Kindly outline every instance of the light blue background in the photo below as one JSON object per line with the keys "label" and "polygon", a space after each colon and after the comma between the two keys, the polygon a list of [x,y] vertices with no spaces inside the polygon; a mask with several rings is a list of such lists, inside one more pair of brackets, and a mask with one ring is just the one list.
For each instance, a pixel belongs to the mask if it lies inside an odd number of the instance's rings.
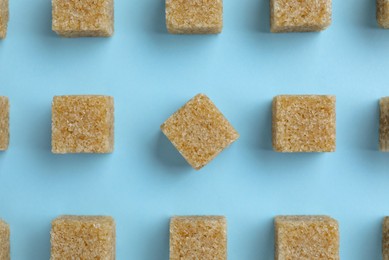
{"label": "light blue background", "polygon": [[[327,214],[337,219],[340,225],[342,259],[364,260],[381,258],[381,218],[389,213],[389,154],[378,153],[378,98],[389,94],[388,84],[389,54],[389,31],[378,29],[375,22],[375,0],[335,0],[333,4],[333,25],[323,33],[289,34],[269,34],[269,13],[268,0],[224,0],[224,32],[217,36],[180,36],[167,34],[164,19],[164,2],[160,0],[115,0],[115,35],[108,39],[61,39],[51,31],[51,5],[49,0],[10,0],[11,17],[7,39],[0,42],[0,94],[9,96],[11,103],[11,145],[8,151],[0,154],[0,216],[10,223],[12,230],[12,260],[48,259],[50,252],[49,233],[51,220],[61,214],[110,214],[117,220],[117,259],[168,260],[168,225],[170,215],[221,214],[228,218],[228,253],[231,260],[273,259],[273,217],[278,214]],[[325,154],[281,154],[271,151],[271,100],[276,94],[333,94],[337,96],[337,152]],[[110,155],[54,155],[50,153],[51,131],[51,101],[53,96],[63,94],[107,94],[115,97],[115,152]],[[199,173],[191,169],[159,130],[160,124],[189,99],[199,92],[206,93],[215,103],[241,134],[241,138]]]}

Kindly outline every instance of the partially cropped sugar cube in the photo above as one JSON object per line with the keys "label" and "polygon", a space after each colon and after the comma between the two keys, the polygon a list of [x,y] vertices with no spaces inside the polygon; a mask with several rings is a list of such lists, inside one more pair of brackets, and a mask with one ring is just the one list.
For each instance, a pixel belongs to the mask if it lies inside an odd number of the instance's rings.
{"label": "partially cropped sugar cube", "polygon": [[113,151],[114,145],[114,101],[112,97],[108,96],[80,95],[82,96],[58,96],[54,97],[52,105],[52,153],[109,153]]}
{"label": "partially cropped sugar cube", "polygon": [[272,124],[273,138],[273,147],[275,151],[280,152],[331,152],[335,151],[336,145],[336,110],[335,106],[336,100],[335,96],[321,95],[280,95],[273,98],[273,120]]}
{"label": "partially cropped sugar cube", "polygon": [[10,260],[10,228],[8,224],[4,221],[0,219],[0,260]]}
{"label": "partially cropped sugar cube", "polygon": [[275,218],[275,260],[339,260],[339,229],[337,221],[327,216],[279,216]]}
{"label": "partially cropped sugar cube", "polygon": [[377,0],[376,3],[376,18],[379,26],[386,29],[389,29],[389,0]]}
{"label": "partially cropped sugar cube", "polygon": [[9,17],[9,4],[8,0],[0,0],[0,39],[4,39],[5,38],[7,33],[7,29]]}
{"label": "partially cropped sugar cube", "polygon": [[172,218],[170,222],[170,260],[187,260],[198,259],[227,260],[227,222],[224,216],[178,216]]}
{"label": "partially cropped sugar cube", "polygon": [[65,37],[108,37],[112,35],[114,31],[114,0],[52,0],[52,29],[59,35]]}
{"label": "partially cropped sugar cube", "polygon": [[116,243],[116,230],[113,218],[106,216],[60,216],[52,222],[51,237],[51,260],[78,259],[89,259],[114,260],[116,253],[115,247]]}
{"label": "partially cropped sugar cube", "polygon": [[202,168],[218,155],[218,154],[232,143],[239,138],[239,134],[227,120],[210,99],[203,94],[199,94],[189,101],[161,125],[161,130],[178,150],[191,166],[197,170]]}
{"label": "partially cropped sugar cube", "polygon": [[379,103],[380,107],[380,117],[379,136],[379,143],[380,151],[385,152],[389,152],[389,97],[384,97],[382,98],[381,98]]}
{"label": "partially cropped sugar cube", "polygon": [[9,145],[10,134],[9,133],[9,101],[8,97],[0,96],[0,151],[3,151],[7,149]]}
{"label": "partially cropped sugar cube", "polygon": [[223,0],[166,0],[166,21],[168,32],[175,34],[216,34],[222,32],[223,22]]}
{"label": "partially cropped sugar cube", "polygon": [[332,8],[332,0],[270,0],[270,5],[271,19],[270,23],[271,27],[271,32],[303,32],[320,31],[325,29],[331,24]]}
{"label": "partially cropped sugar cube", "polygon": [[385,217],[383,221],[382,230],[382,256],[383,260],[389,260],[389,217]]}

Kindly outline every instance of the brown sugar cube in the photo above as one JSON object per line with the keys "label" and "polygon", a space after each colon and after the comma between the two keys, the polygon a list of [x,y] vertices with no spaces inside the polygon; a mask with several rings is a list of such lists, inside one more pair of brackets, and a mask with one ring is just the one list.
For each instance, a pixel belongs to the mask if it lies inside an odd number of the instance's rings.
{"label": "brown sugar cube", "polygon": [[227,223],[225,217],[219,216],[182,216],[180,217],[173,217],[170,222],[170,260],[183,260],[202,259],[223,260],[227,260]]}
{"label": "brown sugar cube", "polygon": [[273,147],[275,151],[280,152],[331,152],[335,151],[336,145],[336,113],[335,104],[336,100],[335,96],[313,95],[283,95],[274,97],[273,104],[273,121],[272,125],[273,139]]}
{"label": "brown sugar cube", "polygon": [[0,0],[0,39],[4,39],[5,38],[7,33],[7,29],[9,17],[9,5],[8,0]]}
{"label": "brown sugar cube", "polygon": [[337,221],[327,216],[279,216],[275,218],[275,260],[339,260],[339,230]]}
{"label": "brown sugar cube", "polygon": [[65,37],[108,37],[112,35],[114,31],[114,0],[52,0],[52,29],[59,35]]}
{"label": "brown sugar cube", "polygon": [[188,102],[161,125],[162,131],[194,169],[199,170],[214,158],[224,149],[239,138],[239,134],[227,120],[208,97],[200,93]]}
{"label": "brown sugar cube", "polygon": [[320,31],[326,29],[331,24],[332,6],[332,0],[270,0],[271,23],[271,32],[303,32]]}
{"label": "brown sugar cube", "polygon": [[0,260],[10,260],[10,228],[8,224],[2,220],[0,218]]}
{"label": "brown sugar cube", "polygon": [[114,145],[114,101],[112,97],[106,96],[83,95],[79,96],[58,96],[54,97],[52,105],[52,153],[109,153],[113,151]]}
{"label": "brown sugar cube", "polygon": [[376,17],[378,25],[383,28],[388,29],[389,29],[389,1],[387,0],[377,0],[376,3]]}
{"label": "brown sugar cube", "polygon": [[380,118],[379,137],[379,143],[380,151],[385,152],[389,152],[389,97],[384,97],[382,98],[381,98],[379,103],[380,107]]}
{"label": "brown sugar cube", "polygon": [[115,247],[116,243],[116,238],[115,223],[112,217],[102,216],[60,216],[52,222],[51,237],[51,260],[76,259],[89,259],[114,260],[116,253]]}
{"label": "brown sugar cube", "polygon": [[166,0],[166,21],[168,32],[175,34],[216,34],[222,32],[223,22],[223,0]]}
{"label": "brown sugar cube", "polygon": [[7,149],[9,145],[9,99],[6,97],[0,96],[0,151],[3,151]]}
{"label": "brown sugar cube", "polygon": [[383,260],[389,260],[389,217],[385,217],[383,221],[382,232],[382,254]]}

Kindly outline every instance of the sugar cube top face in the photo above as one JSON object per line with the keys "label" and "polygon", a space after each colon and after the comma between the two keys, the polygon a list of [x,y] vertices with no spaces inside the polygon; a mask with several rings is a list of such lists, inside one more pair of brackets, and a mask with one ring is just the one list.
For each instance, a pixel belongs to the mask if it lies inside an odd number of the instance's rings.
{"label": "sugar cube top face", "polygon": [[8,224],[2,220],[0,218],[0,260],[10,260],[10,228]]}
{"label": "sugar cube top face", "polygon": [[59,35],[65,37],[108,37],[112,35],[114,31],[114,0],[52,0],[52,29]]}
{"label": "sugar cube top face", "polygon": [[9,99],[6,97],[0,96],[0,151],[3,151],[7,149],[9,145]]}
{"label": "sugar cube top face", "polygon": [[9,17],[9,4],[8,0],[0,0],[0,39],[4,39],[5,38],[7,33],[7,29]]}
{"label": "sugar cube top face", "polygon": [[109,153],[113,151],[114,145],[114,101],[112,97],[106,96],[80,95],[82,96],[58,96],[54,97],[52,105],[52,153]]}
{"label": "sugar cube top face", "polygon": [[385,217],[383,221],[382,232],[382,256],[383,260],[389,260],[389,217]]}
{"label": "sugar cube top face", "polygon": [[168,32],[176,34],[216,34],[222,32],[223,22],[223,4],[222,0],[166,0],[166,21]]}
{"label": "sugar cube top face", "polygon": [[339,230],[337,221],[327,216],[279,216],[275,218],[275,260],[339,260]]}
{"label": "sugar cube top face", "polygon": [[379,26],[386,29],[389,29],[389,1],[387,0],[377,0],[376,3],[376,15],[377,21]]}
{"label": "sugar cube top face", "polygon": [[170,260],[189,260],[198,259],[227,260],[227,223],[225,217],[219,216],[182,216],[180,217],[172,217],[170,224]]}
{"label": "sugar cube top face", "polygon": [[301,32],[320,31],[326,29],[331,24],[332,6],[332,0],[270,0],[271,10],[271,32]]}
{"label": "sugar cube top face", "polygon": [[334,96],[314,95],[283,95],[277,96],[273,99],[273,121],[272,125],[273,129],[273,147],[275,151],[280,152],[331,152],[335,151],[336,145],[336,110],[335,105],[336,99]]}
{"label": "sugar cube top face", "polygon": [[115,248],[116,240],[116,230],[113,218],[105,216],[60,216],[52,222],[51,239],[51,260],[76,259],[91,259],[114,260],[116,252]]}
{"label": "sugar cube top face", "polygon": [[200,169],[208,163],[220,153],[224,149],[239,138],[239,134],[216,107],[208,97],[200,93],[188,102],[160,126],[162,131],[194,169]]}
{"label": "sugar cube top face", "polygon": [[385,98],[381,98],[379,103],[380,107],[380,117],[379,136],[379,145],[380,151],[387,152],[389,152],[389,97],[383,97]]}

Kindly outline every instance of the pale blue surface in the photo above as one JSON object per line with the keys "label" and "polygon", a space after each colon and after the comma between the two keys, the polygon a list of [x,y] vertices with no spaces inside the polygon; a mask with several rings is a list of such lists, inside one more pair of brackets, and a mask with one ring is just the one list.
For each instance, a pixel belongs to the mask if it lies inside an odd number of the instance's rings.
{"label": "pale blue surface", "polygon": [[[389,94],[389,31],[378,29],[375,22],[375,0],[334,0],[332,27],[321,33],[295,34],[270,34],[268,0],[225,0],[225,26],[222,34],[217,36],[179,36],[167,34],[164,21],[164,5],[162,0],[117,0],[115,4],[115,35],[109,39],[61,39],[51,32],[51,6],[49,0],[11,0],[11,18],[7,40],[0,42],[0,93],[11,98],[11,145],[8,151],[0,154],[0,216],[10,223],[12,230],[12,260],[49,259],[49,222],[59,214],[110,214],[117,220],[117,259],[168,260],[168,217],[177,214],[222,214],[228,218],[229,260],[273,259],[273,217],[278,214],[328,214],[339,220],[341,232],[341,258],[347,260],[380,259],[381,219],[389,213],[389,154],[378,153],[378,98]],[[333,94],[337,96],[337,152],[328,154],[278,154],[271,150],[271,100],[274,95],[287,93],[312,94]],[[116,151],[110,155],[54,155],[50,153],[51,121],[51,100],[55,94],[110,94],[115,97],[116,121]],[[194,95],[201,92],[206,93],[240,132],[241,138],[199,173],[191,169],[161,133],[158,126]]]}

